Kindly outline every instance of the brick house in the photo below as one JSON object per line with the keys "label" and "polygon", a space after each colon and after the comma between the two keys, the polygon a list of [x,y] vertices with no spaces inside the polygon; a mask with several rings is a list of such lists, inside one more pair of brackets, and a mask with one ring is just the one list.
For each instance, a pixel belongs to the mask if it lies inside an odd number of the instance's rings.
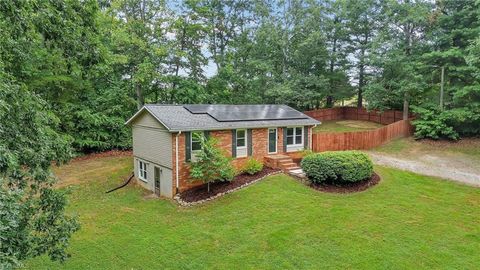
{"label": "brick house", "polygon": [[311,129],[320,122],[286,105],[171,105],[147,104],[128,120],[126,124],[132,126],[133,144],[134,168],[135,177],[142,186],[162,196],[171,197],[178,193],[202,183],[189,181],[189,163],[195,159],[195,153],[200,150],[200,145],[193,134],[197,133],[217,138],[219,147],[223,149],[225,153],[233,158],[232,162],[235,168],[240,169],[249,158],[254,158],[272,167],[278,166],[280,161],[288,168],[295,168],[291,158],[311,145]]}

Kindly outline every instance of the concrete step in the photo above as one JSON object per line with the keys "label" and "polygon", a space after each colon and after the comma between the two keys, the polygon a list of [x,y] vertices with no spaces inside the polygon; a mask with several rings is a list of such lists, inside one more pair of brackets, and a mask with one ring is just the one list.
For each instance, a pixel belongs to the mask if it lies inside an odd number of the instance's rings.
{"label": "concrete step", "polygon": [[302,169],[300,168],[296,168],[298,169],[293,169],[288,171],[288,173],[294,176],[302,178],[306,178],[306,176]]}

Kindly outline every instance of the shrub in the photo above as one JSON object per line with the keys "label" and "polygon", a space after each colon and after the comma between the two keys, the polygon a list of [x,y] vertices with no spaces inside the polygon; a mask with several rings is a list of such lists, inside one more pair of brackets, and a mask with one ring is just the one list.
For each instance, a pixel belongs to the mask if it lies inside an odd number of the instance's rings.
{"label": "shrub", "polygon": [[248,174],[253,175],[263,170],[263,163],[253,158],[249,158],[251,159],[248,159],[242,171]]}
{"label": "shrub", "polygon": [[415,131],[414,135],[416,139],[428,138],[437,140],[443,138],[455,140],[459,139],[459,135],[449,123],[451,119],[455,119],[454,115],[448,111],[441,111],[433,107],[429,108],[414,107],[413,106],[414,110],[418,118],[412,122],[415,127]]}
{"label": "shrub", "polygon": [[336,183],[355,182],[365,180],[371,177],[373,173],[373,164],[368,155],[357,151],[340,151],[336,152],[326,152],[308,155],[302,160],[301,165],[302,169],[309,178],[309,179],[315,183],[328,182]]}
{"label": "shrub", "polygon": [[231,163],[229,158],[218,148],[216,139],[212,138],[208,140],[203,136],[200,136],[201,150],[196,156],[196,161],[191,163],[190,174],[191,180],[196,181],[201,181],[207,184],[208,191],[210,191],[210,183],[218,181],[232,181],[235,175],[235,170]]}

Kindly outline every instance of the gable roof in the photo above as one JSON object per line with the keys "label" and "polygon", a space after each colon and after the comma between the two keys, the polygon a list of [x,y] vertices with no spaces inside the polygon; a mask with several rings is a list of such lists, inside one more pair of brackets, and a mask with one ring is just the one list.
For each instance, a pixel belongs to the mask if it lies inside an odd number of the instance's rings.
{"label": "gable roof", "polygon": [[124,124],[131,124],[136,117],[143,111],[148,111],[151,115],[171,132],[202,130],[217,130],[226,129],[249,128],[274,127],[315,125],[320,124],[320,122],[286,105],[185,105],[146,104],[133,116]]}

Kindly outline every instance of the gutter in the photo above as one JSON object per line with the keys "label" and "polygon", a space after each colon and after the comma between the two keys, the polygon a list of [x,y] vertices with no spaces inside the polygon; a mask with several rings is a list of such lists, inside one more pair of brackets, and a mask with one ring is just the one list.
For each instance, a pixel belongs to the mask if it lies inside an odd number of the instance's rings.
{"label": "gutter", "polygon": [[178,152],[179,142],[178,142],[180,134],[183,132],[179,131],[176,136],[176,140],[175,141],[176,145],[175,150],[176,148],[175,155],[175,159],[176,164],[175,168],[176,178],[176,193],[178,193],[179,187],[179,163]]}

